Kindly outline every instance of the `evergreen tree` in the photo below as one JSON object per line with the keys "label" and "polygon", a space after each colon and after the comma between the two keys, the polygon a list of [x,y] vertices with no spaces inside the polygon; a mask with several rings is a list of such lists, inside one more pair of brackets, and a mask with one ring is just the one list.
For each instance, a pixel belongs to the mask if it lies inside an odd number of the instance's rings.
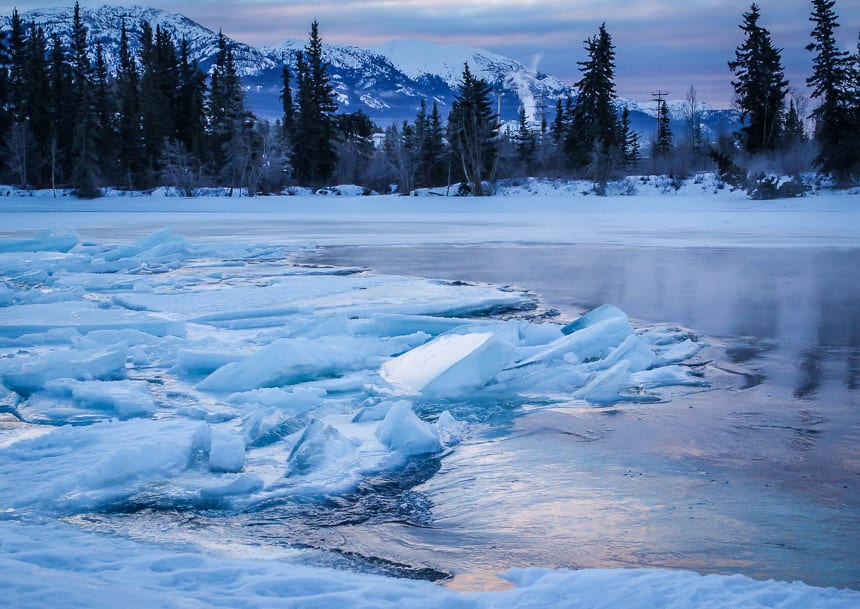
{"label": "evergreen tree", "polygon": [[427,187],[440,185],[446,183],[447,165],[447,155],[445,141],[445,132],[435,100],[430,114],[426,121],[422,147],[419,151],[419,163],[422,171],[421,184]]}
{"label": "evergreen tree", "polygon": [[498,136],[498,117],[492,113],[491,94],[491,87],[485,80],[472,76],[467,63],[463,70],[462,80],[455,97],[449,117],[448,128],[448,140],[453,153],[458,161],[473,196],[480,196],[484,195],[483,182],[486,178],[492,181],[498,156],[497,140]]}
{"label": "evergreen tree", "polygon": [[141,90],[140,101],[145,167],[153,181],[159,174],[165,141],[177,138],[177,101],[179,86],[179,69],[175,45],[169,32],[158,25],[154,32],[149,24],[144,24],[142,28],[140,59],[142,71],[140,85]]}
{"label": "evergreen tree", "polygon": [[781,63],[781,51],[773,46],[769,31],[758,24],[761,14],[758,5],[753,2],[749,12],[743,14],[744,21],[740,28],[745,34],[745,42],[735,50],[735,59],[728,64],[738,80],[732,81],[743,125],[741,132],[745,149],[751,153],[773,150],[781,141],[784,116],[784,102],[788,86]]}
{"label": "evergreen tree", "polygon": [[337,179],[342,183],[360,184],[374,150],[374,145],[372,137],[375,129],[373,122],[363,111],[359,110],[355,112],[336,115],[336,122],[338,137],[337,147],[338,151],[338,164],[336,170]]}
{"label": "evergreen tree", "polygon": [[[218,43],[218,52],[210,81],[209,114],[210,133],[213,143],[212,150],[215,172],[229,179],[235,177],[238,164],[236,160],[242,151],[248,149],[246,138],[248,131],[241,83],[235,64],[233,49],[223,34],[219,32]],[[232,157],[234,161],[227,169],[228,157]]]}
{"label": "evergreen tree", "polygon": [[578,63],[583,77],[577,84],[579,92],[574,105],[572,119],[565,140],[565,150],[571,168],[582,169],[588,167],[595,180],[604,182],[607,178],[620,147],[620,133],[618,117],[615,107],[616,93],[614,81],[615,55],[611,37],[602,23],[597,35],[585,41],[588,60]]}
{"label": "evergreen tree", "polygon": [[851,119],[851,97],[849,93],[849,53],[839,50],[834,33],[839,24],[834,9],[835,0],[813,0],[813,10],[810,19],[816,25],[811,33],[812,41],[806,48],[814,53],[812,76],[807,79],[807,83],[812,89],[812,98],[820,100],[820,104],[810,116],[816,121],[814,137],[818,150],[815,162],[821,172],[832,174],[839,182],[845,182],[856,169],[860,136],[859,127]]}
{"label": "evergreen tree", "polygon": [[50,75],[50,94],[48,100],[51,129],[51,137],[49,153],[50,179],[52,188],[67,180],[71,174],[72,156],[76,106],[68,102],[72,95],[72,68],[59,35],[52,34],[48,60]]}
{"label": "evergreen tree", "polygon": [[657,136],[654,146],[654,156],[664,156],[669,154],[672,149],[672,141],[671,120],[667,104],[665,100],[660,100],[658,107],[658,127]]}
{"label": "evergreen tree", "polygon": [[800,145],[806,141],[806,137],[804,128],[802,118],[793,98],[789,100],[789,107],[786,113],[783,141],[784,139],[784,148],[793,149]]}
{"label": "evergreen tree", "polygon": [[142,139],[140,107],[139,75],[135,58],[130,48],[126,24],[122,22],[119,57],[116,77],[116,84],[118,100],[118,134],[117,175],[120,183],[130,189],[142,186],[143,180],[142,172],[143,168]]}
{"label": "evergreen tree", "polygon": [[183,37],[180,46],[178,66],[178,76],[176,106],[176,137],[189,153],[198,159],[202,159],[205,154],[206,125],[205,116],[206,76],[199,66],[196,60],[192,60],[190,56],[190,48],[187,38]]}
{"label": "evergreen tree", "polygon": [[291,162],[295,178],[303,183],[321,187],[331,179],[337,162],[337,151],[335,146],[336,132],[334,117],[337,107],[328,72],[329,64],[323,60],[322,40],[319,34],[318,22],[314,21],[311,26],[309,41],[304,50],[297,55],[297,80],[296,107],[292,132],[291,151]]}
{"label": "evergreen tree", "polygon": [[9,57],[8,84],[8,96],[10,113],[13,121],[21,122],[21,110],[26,69],[24,62],[26,42],[26,27],[18,11],[14,8],[10,21],[10,27],[7,41]]}
{"label": "evergreen tree", "polygon": [[280,94],[280,99],[282,103],[283,112],[282,129],[282,136],[285,141],[289,141],[294,127],[294,118],[295,118],[292,93],[290,82],[291,82],[291,74],[288,65],[285,63],[282,68],[282,88]]}
{"label": "evergreen tree", "polygon": [[532,171],[537,150],[537,136],[529,123],[527,114],[524,105],[519,108],[517,129],[512,138],[515,147],[517,160],[520,166],[520,171],[527,174]]}
{"label": "evergreen tree", "polygon": [[118,142],[115,117],[117,112],[114,85],[109,73],[102,44],[100,40],[96,44],[96,59],[93,74],[94,109],[96,122],[99,165],[103,174],[113,180],[116,176],[115,166]]}
{"label": "evergreen tree", "polygon": [[622,112],[621,124],[622,157],[625,170],[629,171],[635,168],[641,157],[641,146],[638,133],[633,131],[631,126],[629,106],[625,105]]}
{"label": "evergreen tree", "polygon": [[76,2],[73,14],[71,54],[72,64],[72,78],[71,82],[73,99],[75,106],[74,127],[72,147],[72,185],[77,196],[88,199],[98,195],[99,168],[97,130],[91,83],[91,69],[88,53],[87,30],[80,16],[80,5]]}
{"label": "evergreen tree", "polygon": [[10,58],[8,52],[8,32],[0,32],[0,143],[4,142],[7,134],[11,125],[11,115],[9,109],[9,70]]}

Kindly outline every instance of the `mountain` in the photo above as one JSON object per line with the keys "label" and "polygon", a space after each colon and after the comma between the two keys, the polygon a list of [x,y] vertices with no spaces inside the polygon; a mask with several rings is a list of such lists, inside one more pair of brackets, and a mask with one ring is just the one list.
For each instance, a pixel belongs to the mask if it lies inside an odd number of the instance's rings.
{"label": "mountain", "polygon": [[[360,109],[381,125],[413,119],[422,99],[430,106],[435,100],[444,118],[451,107],[465,62],[474,74],[488,81],[493,87],[503,120],[514,121],[522,105],[535,124],[544,116],[549,123],[554,118],[556,100],[563,98],[571,88],[560,80],[502,55],[462,45],[441,45],[425,41],[397,40],[370,49],[346,45],[324,44],[324,59],[329,62],[331,79],[342,112],[352,112]],[[126,24],[132,46],[137,47],[143,20],[167,30],[176,41],[187,38],[192,57],[207,71],[216,57],[218,34],[180,14],[142,6],[124,7],[105,5],[97,8],[81,7],[81,17],[89,31],[92,48],[101,40],[110,66],[115,66],[122,24]],[[282,114],[280,100],[282,65],[286,62],[294,69],[296,56],[306,41],[287,41],[277,46],[257,48],[231,39],[236,63],[243,78],[249,107],[260,116],[273,120]],[[74,9],[68,7],[32,10],[21,14],[25,24],[31,21],[43,27],[48,35],[56,33],[67,41]],[[619,106],[630,105],[633,128],[641,131],[646,141],[654,130],[654,104],[619,100]],[[713,134],[736,128],[737,116],[735,111],[708,109],[705,113],[705,132]],[[682,128],[681,102],[670,102],[675,132]],[[9,15],[0,18],[0,30],[9,30]]]}

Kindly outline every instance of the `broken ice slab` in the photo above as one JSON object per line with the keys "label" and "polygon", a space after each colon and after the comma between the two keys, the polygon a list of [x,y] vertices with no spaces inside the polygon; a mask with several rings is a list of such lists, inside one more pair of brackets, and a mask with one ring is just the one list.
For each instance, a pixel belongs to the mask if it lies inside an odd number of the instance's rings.
{"label": "broken ice slab", "polygon": [[391,450],[399,451],[406,455],[414,455],[440,452],[442,448],[437,432],[432,425],[420,419],[414,412],[410,403],[406,401],[398,401],[391,406],[388,412],[376,430],[376,438]]}
{"label": "broken ice slab", "polygon": [[513,347],[492,333],[470,333],[466,334],[445,334],[384,363],[380,370],[381,377],[400,393],[411,394],[455,394],[465,390],[481,387],[495,377],[512,360]]}
{"label": "broken ice slab", "polygon": [[562,328],[562,333],[568,335],[606,320],[614,318],[622,318],[626,320],[627,316],[621,309],[609,304],[603,304],[593,309]]}
{"label": "broken ice slab", "polygon": [[146,382],[128,380],[106,381],[80,381],[66,378],[46,382],[44,389],[32,395],[18,410],[25,421],[55,424],[92,422],[112,418],[127,419],[151,415],[157,409]]}
{"label": "broken ice slab", "polygon": [[360,444],[354,439],[345,437],[334,427],[316,419],[309,424],[304,431],[288,457],[288,475],[304,475],[319,469],[337,468],[345,461],[351,461]]}
{"label": "broken ice slab", "polygon": [[624,342],[634,331],[626,315],[619,311],[620,315],[612,314],[592,322],[584,327],[551,342],[544,348],[517,363],[514,367],[520,367],[541,362],[545,362],[563,358],[567,361],[572,360],[582,362],[589,362],[607,357],[613,350]]}
{"label": "broken ice slab", "polygon": [[414,345],[409,338],[382,340],[370,337],[329,336],[317,339],[280,339],[262,348],[240,361],[229,363],[217,369],[199,383],[198,388],[207,391],[235,393],[254,389],[290,385],[311,380],[342,375],[346,372],[363,368],[375,359],[401,352]]}
{"label": "broken ice slab", "polygon": [[89,350],[63,349],[40,354],[0,360],[0,382],[8,388],[22,395],[26,396],[42,388],[50,381],[58,379],[93,380],[118,380],[124,378],[128,350],[121,344],[105,350]]}
{"label": "broken ice slab", "polygon": [[86,301],[66,301],[47,304],[26,304],[5,308],[0,323],[0,337],[15,338],[29,334],[43,333],[60,328],[71,328],[83,334],[98,330],[110,330],[133,329],[159,337],[170,335],[177,336],[185,336],[185,323],[167,315],[129,310],[122,308],[103,308],[94,303]]}
{"label": "broken ice slab", "polygon": [[245,454],[245,443],[243,437],[235,431],[212,427],[210,437],[209,468],[210,472],[229,472],[236,473],[241,472],[244,466]]}
{"label": "broken ice slab", "polygon": [[37,252],[41,251],[60,252],[67,252],[73,248],[78,242],[78,235],[76,231],[72,230],[44,230],[36,232],[34,236],[29,239],[11,240],[0,240],[0,252]]}

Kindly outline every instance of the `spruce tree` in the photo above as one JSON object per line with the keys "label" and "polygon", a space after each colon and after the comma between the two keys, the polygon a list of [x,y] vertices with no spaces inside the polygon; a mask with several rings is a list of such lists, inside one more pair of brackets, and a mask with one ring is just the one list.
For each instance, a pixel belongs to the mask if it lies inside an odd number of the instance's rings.
{"label": "spruce tree", "polygon": [[80,5],[76,2],[73,15],[71,56],[72,62],[72,101],[75,105],[74,127],[72,147],[72,186],[77,196],[83,198],[92,198],[98,196],[99,168],[97,130],[91,82],[91,69],[88,53],[87,30],[80,16]]}
{"label": "spruce tree", "polygon": [[625,170],[629,171],[635,168],[641,157],[641,147],[638,133],[632,130],[631,124],[629,107],[625,105],[622,112],[621,124],[622,157]]}
{"label": "spruce tree", "polygon": [[422,172],[422,184],[427,187],[440,185],[445,183],[447,170],[447,159],[444,128],[442,122],[437,103],[434,101],[429,117],[427,117],[422,148],[419,152],[419,160]]}
{"label": "spruce tree", "polygon": [[527,114],[524,105],[519,108],[517,129],[512,136],[512,139],[515,147],[517,160],[520,166],[520,172],[527,174],[533,170],[537,149],[537,136],[529,123]]}
{"label": "spruce tree", "polygon": [[99,40],[96,44],[96,59],[93,74],[93,80],[94,110],[96,122],[99,166],[103,175],[113,180],[116,178],[116,163],[118,140],[115,117],[117,113],[113,82],[110,76],[102,44]]}
{"label": "spruce tree", "polygon": [[658,126],[657,137],[654,146],[654,156],[666,156],[672,151],[672,141],[673,137],[671,129],[671,118],[669,112],[668,105],[665,100],[660,100],[658,107]]}
{"label": "spruce tree", "polygon": [[51,128],[51,137],[49,153],[50,179],[52,188],[68,180],[71,174],[76,106],[69,102],[73,90],[71,66],[59,34],[54,33],[51,38],[50,51],[48,59],[50,75],[50,94],[48,100]]}
{"label": "spruce tree", "polygon": [[812,89],[812,98],[820,100],[820,104],[812,113],[811,117],[815,120],[814,137],[818,150],[815,162],[820,172],[831,174],[841,183],[847,182],[857,165],[859,133],[858,126],[851,119],[851,97],[849,93],[849,53],[839,50],[835,37],[835,29],[840,26],[834,8],[835,0],[812,0],[813,8],[810,20],[816,25],[811,33],[812,41],[806,49],[815,53],[813,60],[813,74],[806,81]]}
{"label": "spruce tree", "polygon": [[206,76],[199,66],[196,60],[192,60],[188,39],[184,36],[180,44],[178,67],[178,75],[176,103],[176,136],[179,141],[192,156],[201,159],[205,154],[206,125],[205,116]]}
{"label": "spruce tree", "polygon": [[118,142],[117,167],[116,172],[120,183],[130,190],[143,186],[143,172],[142,137],[140,105],[139,75],[135,58],[130,48],[126,23],[122,23],[119,53],[119,61],[116,74],[116,84],[118,99]]}
{"label": "spruce tree", "polygon": [[11,125],[11,116],[9,110],[9,66],[10,60],[8,52],[8,32],[0,32],[0,143],[4,142],[7,134]]}
{"label": "spruce tree", "polygon": [[620,133],[618,117],[615,107],[616,95],[614,80],[615,54],[611,36],[602,23],[597,35],[585,41],[588,60],[579,63],[582,79],[576,84],[579,90],[573,109],[573,113],[565,141],[565,150],[570,166],[576,169],[590,168],[591,175],[596,181],[605,182],[620,147]]}
{"label": "spruce tree", "polygon": [[459,164],[472,195],[481,197],[484,193],[483,181],[493,179],[498,156],[498,117],[492,112],[491,87],[485,80],[472,76],[469,66],[465,64],[461,82],[455,97],[449,117],[448,128],[448,141]]}
{"label": "spruce tree", "polygon": [[329,64],[323,60],[323,49],[318,22],[314,21],[311,26],[308,45],[297,56],[297,80],[296,103],[292,133],[290,157],[295,178],[302,183],[318,187],[327,183],[331,179],[337,162],[335,115],[337,107],[328,72]]}
{"label": "spruce tree", "polygon": [[285,63],[282,68],[282,88],[280,94],[280,99],[282,103],[283,112],[282,127],[282,136],[285,142],[289,142],[294,125],[295,115],[291,85],[291,73],[288,64]]}
{"label": "spruce tree", "polygon": [[[218,52],[210,81],[209,114],[210,135],[213,143],[212,150],[215,173],[229,180],[235,177],[241,150],[247,149],[245,138],[248,134],[246,126],[246,113],[244,107],[244,100],[241,83],[235,63],[233,49],[223,34],[219,32],[218,43]],[[231,167],[227,167],[229,159],[232,159]]]}
{"label": "spruce tree", "polygon": [[768,30],[758,24],[761,14],[758,5],[753,2],[749,12],[743,14],[743,22],[740,28],[745,34],[744,43],[735,50],[735,59],[728,64],[738,80],[732,82],[743,125],[741,131],[745,149],[751,153],[773,150],[781,142],[784,117],[784,102],[788,86],[781,63],[781,50],[774,47]]}

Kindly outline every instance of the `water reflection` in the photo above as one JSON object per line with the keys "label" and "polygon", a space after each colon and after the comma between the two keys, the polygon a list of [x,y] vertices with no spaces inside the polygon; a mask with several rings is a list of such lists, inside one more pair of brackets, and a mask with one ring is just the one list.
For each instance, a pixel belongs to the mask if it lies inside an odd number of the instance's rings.
{"label": "water reflection", "polygon": [[444,459],[440,471],[419,487],[432,502],[433,526],[421,529],[389,529],[377,538],[380,548],[424,548],[411,556],[422,563],[481,582],[510,566],[661,566],[725,573],[741,571],[754,577],[803,580],[811,584],[860,587],[860,416],[860,249],[688,249],[494,244],[475,246],[397,248],[337,248],[317,254],[316,262],[367,266],[375,271],[516,285],[533,291],[567,317],[608,301],[641,322],[681,324],[712,343],[705,372],[714,387],[662,404],[617,406],[612,417],[598,408],[534,412],[517,419],[505,435],[471,441]]}

